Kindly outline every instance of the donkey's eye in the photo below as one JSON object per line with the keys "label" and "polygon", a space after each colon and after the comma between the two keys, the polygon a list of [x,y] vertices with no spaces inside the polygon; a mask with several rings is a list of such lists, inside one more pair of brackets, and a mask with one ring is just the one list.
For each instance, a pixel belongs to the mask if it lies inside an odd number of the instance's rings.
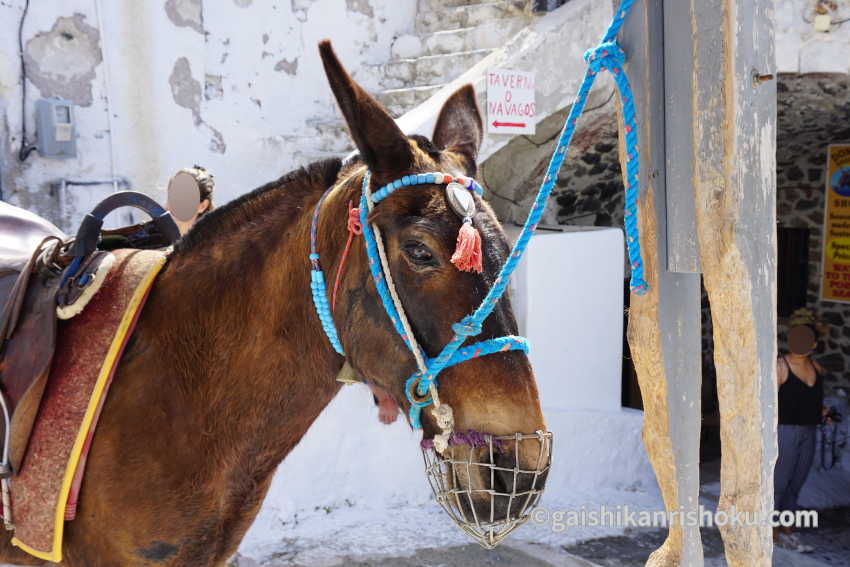
{"label": "donkey's eye", "polygon": [[415,263],[424,265],[433,263],[433,253],[427,246],[420,242],[416,241],[410,241],[405,243],[403,248],[408,257]]}

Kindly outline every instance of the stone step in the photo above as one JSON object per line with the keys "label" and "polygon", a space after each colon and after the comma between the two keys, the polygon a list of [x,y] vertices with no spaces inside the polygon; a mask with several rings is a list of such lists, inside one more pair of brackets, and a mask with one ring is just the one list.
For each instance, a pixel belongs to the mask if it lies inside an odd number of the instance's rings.
{"label": "stone step", "polygon": [[382,86],[386,89],[396,89],[415,86],[424,86],[447,83],[457,77],[491,53],[493,49],[476,49],[463,52],[425,56],[416,58],[398,60],[389,62],[381,66]]}
{"label": "stone step", "polygon": [[489,21],[474,27],[469,27],[452,30],[439,31],[425,36],[421,40],[423,54],[433,55],[454,53],[484,48],[496,48],[501,46],[510,38],[528,24],[528,18],[522,17],[509,18]]}
{"label": "stone step", "polygon": [[437,85],[433,85],[392,89],[387,90],[377,95],[378,100],[388,109],[392,116],[396,118],[420,104],[429,98],[444,85],[441,84]]}
{"label": "stone step", "polygon": [[431,11],[436,11],[444,9],[465,6],[472,6],[482,4],[500,3],[507,4],[511,4],[515,6],[520,7],[525,10],[531,11],[533,6],[534,0],[418,0],[418,12]]}
{"label": "stone step", "polygon": [[433,10],[449,7],[465,6],[483,3],[482,0],[419,0],[418,5],[418,11]]}
{"label": "stone step", "polygon": [[432,10],[423,10],[418,13],[415,29],[417,33],[424,34],[447,30],[474,27],[490,21],[510,18],[530,13],[527,8],[528,4],[525,0],[502,0],[466,5],[436,8]]}

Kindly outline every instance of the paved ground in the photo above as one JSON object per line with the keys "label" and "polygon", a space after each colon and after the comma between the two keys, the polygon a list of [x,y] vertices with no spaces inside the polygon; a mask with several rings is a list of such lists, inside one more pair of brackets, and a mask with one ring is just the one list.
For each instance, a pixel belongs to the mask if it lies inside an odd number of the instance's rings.
{"label": "paved ground", "polygon": [[[595,539],[558,549],[514,542],[509,542],[492,551],[485,550],[475,544],[435,549],[422,549],[411,557],[342,558],[320,565],[313,563],[303,565],[286,556],[274,557],[261,565],[250,560],[243,559],[232,562],[233,567],[482,567],[643,567],[650,553],[663,543],[666,531],[658,529],[629,530],[625,535]],[[774,549],[773,567],[850,567],[850,508],[822,513],[820,527],[802,531],[801,536],[804,542],[816,548],[814,553],[805,555],[782,549]],[[721,537],[717,529],[702,529],[701,533],[704,547],[705,567],[726,567]]]}
{"label": "paved ground", "polygon": [[[250,560],[234,561],[234,567],[454,567],[643,567],[649,554],[661,545],[666,535],[664,529],[631,529],[622,535],[593,539],[556,549],[509,540],[494,551],[485,550],[474,544],[420,550],[411,557],[351,558],[337,558],[325,564],[301,564],[295,557],[280,555],[260,565]],[[782,549],[774,549],[774,567],[850,567],[850,508],[820,512],[819,527],[800,531],[800,536],[804,543],[815,548],[813,553],[805,555]],[[721,536],[716,528],[701,530],[704,549],[705,567],[726,567]],[[703,466],[701,498],[706,506],[715,503],[719,468],[715,462]]]}
{"label": "paved ground", "polygon": [[[323,565],[293,563],[284,557],[274,558],[262,565],[243,559],[232,563],[233,567],[462,567],[644,567],[648,555],[662,543],[665,535],[662,530],[631,531],[628,535],[591,540],[559,550],[520,544],[507,544],[491,551],[485,550],[474,544],[448,548],[420,550],[412,557],[387,557],[372,559],[339,559]],[[781,549],[774,550],[773,567],[847,567],[850,563],[850,542],[848,525],[826,529],[816,538],[807,533],[805,541],[812,545],[823,544],[816,553],[804,555]],[[705,567],[726,567],[720,536],[716,530],[703,530]]]}
{"label": "paved ground", "polygon": [[350,563],[345,567],[446,567],[450,566],[479,567],[551,567],[555,565],[567,567],[593,567],[590,563],[548,550],[530,550],[535,556],[508,546],[501,546],[495,550],[488,551],[475,544],[471,544],[466,546],[435,550],[436,549],[421,550],[415,557],[407,558],[390,558],[377,561],[370,561]]}
{"label": "paved ground", "polygon": [[[799,535],[803,543],[814,548],[814,552],[805,555],[778,548],[774,549],[774,567],[805,567],[850,566],[850,508],[823,511],[819,512],[819,527],[801,530]],[[589,540],[564,548],[568,552],[603,567],[643,567],[649,554],[663,543],[667,531],[655,529],[633,530],[621,536]],[[722,540],[717,529],[702,528],[701,532],[706,567],[723,567],[727,565],[724,557]],[[701,465],[701,477],[702,483],[701,496],[704,500],[716,502],[716,493],[712,487],[719,481],[719,460]]]}
{"label": "paved ground", "polygon": [[[650,553],[663,543],[666,533],[661,530],[646,530],[622,536],[592,540],[565,548],[569,553],[585,559],[601,567],[643,567]],[[773,567],[811,567],[850,566],[850,526],[846,525],[822,531],[818,539],[804,533],[804,542],[818,548],[817,552],[805,555],[782,549],[774,549]],[[702,529],[701,534],[703,543],[705,567],[726,567],[722,543],[719,532],[715,529],[710,530]]]}
{"label": "paved ground", "polygon": [[[439,538],[411,555],[389,555],[390,550],[408,549],[399,535],[398,525],[371,525],[365,516],[363,525],[346,528],[354,531],[340,532],[329,540],[282,540],[262,562],[250,558],[237,556],[229,563],[230,567],[636,567],[643,567],[650,553],[661,545],[666,535],[663,529],[631,529],[620,535],[590,539],[567,545],[580,539],[582,531],[572,533],[572,537],[545,539],[552,547],[524,542],[545,540],[527,537],[510,539],[494,551],[485,550],[462,537]],[[850,567],[850,508],[820,512],[818,528],[802,530],[800,535],[803,542],[815,548],[813,553],[804,555],[781,549],[775,549],[773,567]],[[716,529],[702,529],[701,533],[704,549],[705,567],[726,567],[721,537]],[[718,473],[709,467],[704,473],[700,500],[707,506],[716,501]],[[457,528],[443,520],[442,512],[434,507],[437,518],[423,518],[424,512],[416,507],[417,521],[432,522],[454,535]],[[374,540],[370,546],[356,546],[363,538]],[[394,521],[401,522],[410,516],[401,515]],[[413,530],[416,538],[419,530]]]}
{"label": "paved ground", "polygon": [[850,566],[850,508],[843,509],[824,511],[819,514],[819,527],[800,530],[800,537],[804,543],[815,548],[813,553],[808,556],[828,565],[843,566]]}
{"label": "paved ground", "polygon": [[[472,567],[597,567],[592,563],[570,555],[562,550],[556,550],[521,544],[513,544],[503,545],[494,550],[486,550],[475,544],[435,549],[420,549],[415,555],[408,557],[361,558],[357,559],[343,558],[322,565],[321,567],[451,567],[457,566]],[[261,564],[241,558],[231,562],[230,567],[319,567],[314,562],[307,565],[293,563],[288,557],[277,557]]]}

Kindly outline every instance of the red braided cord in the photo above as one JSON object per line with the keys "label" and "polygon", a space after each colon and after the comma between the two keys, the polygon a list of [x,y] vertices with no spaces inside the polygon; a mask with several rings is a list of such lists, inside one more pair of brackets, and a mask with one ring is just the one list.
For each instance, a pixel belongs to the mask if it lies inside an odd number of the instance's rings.
{"label": "red braided cord", "polygon": [[347,223],[347,229],[349,233],[347,241],[338,267],[336,271],[332,295],[331,311],[334,311],[338,288],[352,241],[354,236],[362,234],[362,227],[359,218],[359,209],[351,207],[353,202],[349,201],[349,207]]}

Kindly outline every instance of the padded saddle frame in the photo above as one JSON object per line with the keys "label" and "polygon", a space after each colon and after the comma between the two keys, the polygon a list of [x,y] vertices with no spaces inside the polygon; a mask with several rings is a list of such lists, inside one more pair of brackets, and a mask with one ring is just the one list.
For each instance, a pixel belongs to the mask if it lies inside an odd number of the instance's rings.
{"label": "padded saddle frame", "polygon": [[[0,299],[4,304],[0,316],[0,401],[5,407],[5,429],[7,442],[0,460],[0,479],[15,474],[20,468],[49,375],[56,343],[58,294],[66,282],[86,286],[85,270],[95,254],[109,254],[97,250],[104,218],[109,213],[123,206],[134,207],[148,214],[162,234],[173,244],[181,235],[170,213],[148,196],[131,190],[111,194],[85,216],[74,239],[68,243],[59,264],[42,262],[40,258],[47,242],[56,240],[52,255],[55,259],[66,237],[51,224],[27,212],[5,204],[0,210],[0,230],[7,224],[19,232],[24,225],[31,233],[29,239],[17,240],[30,245],[41,236],[42,240],[35,250],[20,250],[17,259],[0,252]],[[30,259],[22,264],[21,257]]]}

